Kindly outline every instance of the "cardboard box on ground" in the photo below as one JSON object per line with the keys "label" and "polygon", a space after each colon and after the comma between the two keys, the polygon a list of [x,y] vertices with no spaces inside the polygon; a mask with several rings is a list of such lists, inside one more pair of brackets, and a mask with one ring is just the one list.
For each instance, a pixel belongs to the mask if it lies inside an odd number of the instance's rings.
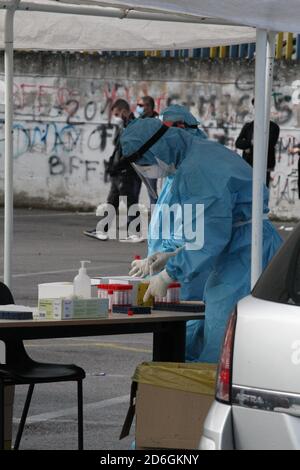
{"label": "cardboard box on ground", "polygon": [[[136,423],[136,433],[135,440],[137,449],[153,448],[178,449],[198,449],[205,419],[209,409],[214,399],[215,390],[216,364],[186,363],[143,363],[137,368],[133,378],[134,383],[133,389],[137,388],[135,405]],[[128,432],[130,427],[127,422],[126,428]],[[133,419],[132,410],[128,414]]]}

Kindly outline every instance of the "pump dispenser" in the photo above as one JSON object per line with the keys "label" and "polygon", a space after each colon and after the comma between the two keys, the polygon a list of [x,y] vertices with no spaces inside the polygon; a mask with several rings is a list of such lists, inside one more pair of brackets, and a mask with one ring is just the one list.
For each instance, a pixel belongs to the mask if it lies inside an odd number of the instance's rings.
{"label": "pump dispenser", "polygon": [[74,292],[75,297],[82,298],[86,299],[91,298],[91,281],[88,275],[87,276],[86,266],[85,268],[86,263],[90,263],[90,261],[84,260],[86,261],[81,261],[81,268],[80,268],[78,273],[73,280]]}

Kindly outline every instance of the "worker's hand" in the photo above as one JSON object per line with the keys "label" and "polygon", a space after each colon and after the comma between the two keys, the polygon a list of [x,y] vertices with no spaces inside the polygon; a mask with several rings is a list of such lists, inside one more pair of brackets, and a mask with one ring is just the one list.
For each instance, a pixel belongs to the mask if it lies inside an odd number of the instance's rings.
{"label": "worker's hand", "polygon": [[150,274],[150,275],[158,273],[164,268],[169,258],[176,255],[177,251],[172,252],[157,252],[147,258],[140,260],[134,260],[131,264],[131,269],[129,275],[133,277],[144,277]]}
{"label": "worker's hand", "polygon": [[173,252],[157,252],[152,255],[148,257],[150,270],[150,275],[158,273],[164,269],[169,258],[174,256],[177,254],[177,250]]}
{"label": "worker's hand", "polygon": [[129,275],[133,277],[144,277],[150,274],[149,259],[150,258],[140,259],[134,260],[131,264],[131,270],[129,271]]}
{"label": "worker's hand", "polygon": [[166,297],[168,287],[170,283],[174,281],[168,274],[166,270],[164,270],[157,275],[156,275],[150,278],[150,281],[149,286],[144,296],[143,301],[143,302],[147,302],[150,298],[152,296]]}

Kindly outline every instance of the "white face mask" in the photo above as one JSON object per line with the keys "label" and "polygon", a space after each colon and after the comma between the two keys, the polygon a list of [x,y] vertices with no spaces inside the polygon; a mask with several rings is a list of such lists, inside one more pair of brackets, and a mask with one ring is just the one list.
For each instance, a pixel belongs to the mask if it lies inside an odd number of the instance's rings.
{"label": "white face mask", "polygon": [[123,127],[124,123],[122,118],[118,116],[112,116],[111,121],[111,123],[116,125],[120,127]]}
{"label": "white face mask", "polygon": [[142,115],[144,112],[144,107],[139,105],[137,105],[136,108],[136,114],[138,117]]}

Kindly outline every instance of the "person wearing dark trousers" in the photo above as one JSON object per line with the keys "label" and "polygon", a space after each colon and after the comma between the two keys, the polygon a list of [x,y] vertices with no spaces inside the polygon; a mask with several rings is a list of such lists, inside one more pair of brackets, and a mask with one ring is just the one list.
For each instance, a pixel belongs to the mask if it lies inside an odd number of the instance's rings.
{"label": "person wearing dark trousers", "polygon": [[[159,116],[157,112],[155,110],[155,104],[154,99],[150,96],[143,96],[137,106],[137,111],[139,115],[140,118],[158,118]],[[157,179],[149,178],[149,183],[155,194],[157,194]],[[148,191],[149,200],[151,205],[155,204],[157,200],[157,196],[156,198]]]}
{"label": "person wearing dark trousers", "polygon": [[300,199],[300,143],[296,144],[298,145],[294,145],[288,148],[288,153],[289,155],[293,155],[298,154],[299,158],[298,159],[298,199]]}
{"label": "person wearing dark trousers", "polygon": [[[253,166],[253,142],[254,124],[254,120],[245,124],[244,125],[235,143],[236,148],[243,150],[242,158],[250,165]],[[280,130],[279,126],[273,121],[270,121],[269,138],[267,165],[266,184],[269,188],[270,178],[270,174],[274,169],[276,161],[275,158],[275,147],[278,141]],[[254,98],[251,103],[254,104]]]}
{"label": "person wearing dark trousers", "polygon": [[[111,187],[107,199],[106,204],[113,206],[117,215],[119,209],[120,197],[127,196],[127,206],[128,210],[133,204],[138,204],[142,181],[137,175],[131,164],[120,164],[122,154],[120,142],[120,138],[122,131],[135,117],[131,111],[128,102],[122,99],[118,99],[112,106],[112,122],[119,127],[114,140],[114,150],[108,162],[106,170],[110,177]],[[106,218],[107,224],[102,228],[102,218],[95,229],[82,232],[87,236],[104,241],[109,238],[108,231],[114,219],[108,215]],[[136,234],[128,234],[128,236],[120,241],[127,242],[139,242],[144,240]],[[127,229],[132,221],[137,217],[135,216],[127,216]],[[97,228],[101,225],[101,229]]]}

